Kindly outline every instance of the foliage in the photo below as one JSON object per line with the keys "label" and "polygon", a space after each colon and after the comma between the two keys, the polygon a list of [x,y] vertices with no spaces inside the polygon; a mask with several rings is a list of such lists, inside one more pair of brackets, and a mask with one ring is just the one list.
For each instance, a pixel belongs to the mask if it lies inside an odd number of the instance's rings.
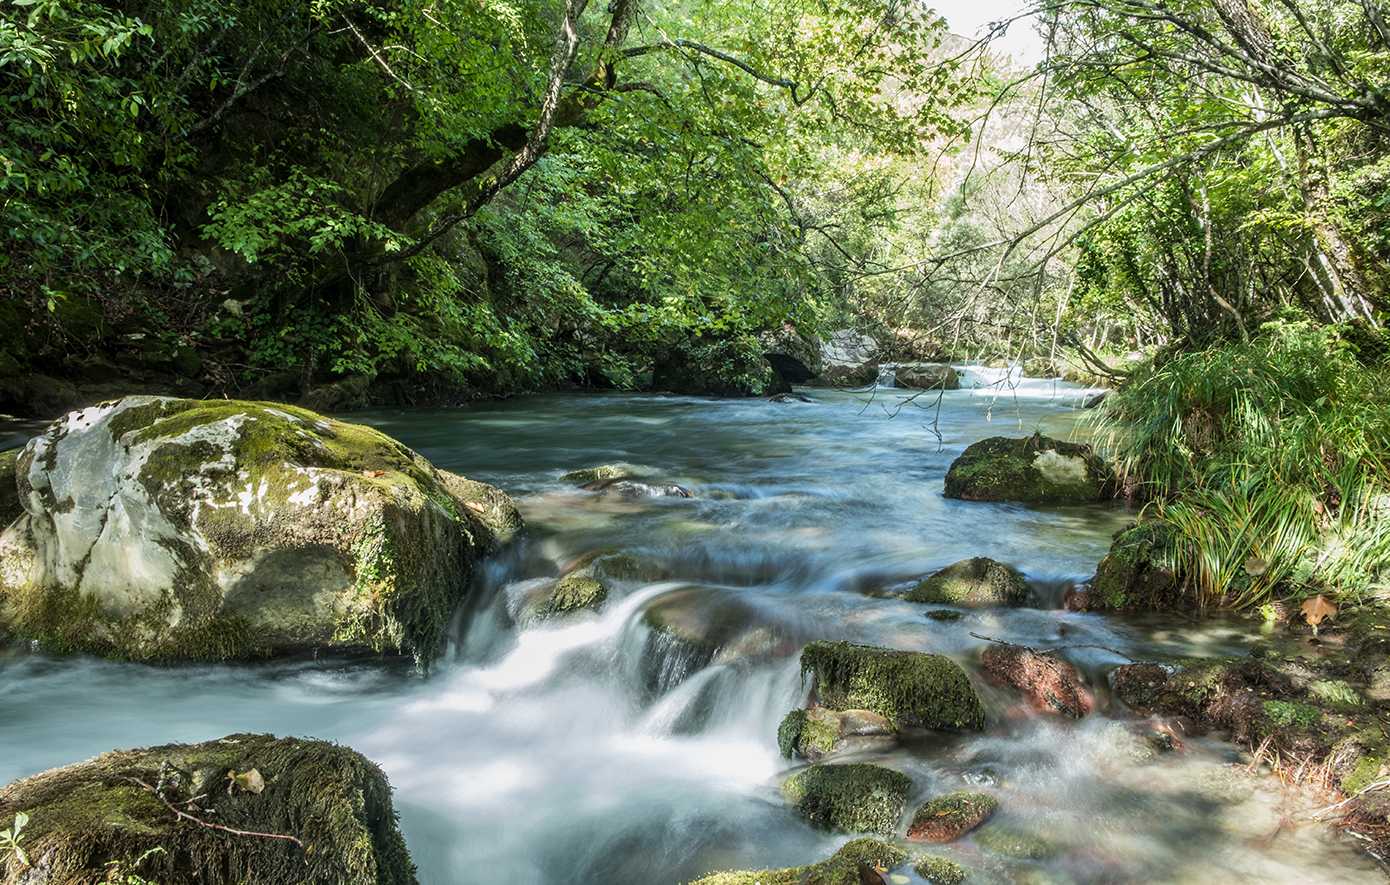
{"label": "foliage", "polygon": [[27,814],[20,812],[15,815],[11,827],[0,832],[0,850],[15,857],[26,866],[31,866],[28,856],[20,844],[23,838],[22,829],[27,825],[29,818]]}
{"label": "foliage", "polygon": [[1303,320],[1266,323],[1250,341],[1176,355],[1136,374],[1108,400],[1101,427],[1134,489],[1153,500],[1148,513],[1177,528],[1174,564],[1206,603],[1223,597],[1231,605],[1257,604],[1281,586],[1311,595],[1322,586],[1351,596],[1385,590],[1383,572],[1390,561],[1390,525],[1382,518],[1390,461],[1390,403],[1386,402],[1386,367],[1383,362],[1366,363],[1349,341],[1356,329],[1320,326]]}

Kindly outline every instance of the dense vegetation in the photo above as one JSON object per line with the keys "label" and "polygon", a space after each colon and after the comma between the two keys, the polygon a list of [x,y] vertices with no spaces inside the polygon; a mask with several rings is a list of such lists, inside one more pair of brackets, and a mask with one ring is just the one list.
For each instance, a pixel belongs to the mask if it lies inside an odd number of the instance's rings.
{"label": "dense vegetation", "polygon": [[1371,0],[1037,0],[1027,9],[1049,42],[1045,61],[1022,70],[957,37],[922,6],[889,0],[589,4],[583,0],[391,0],[384,2],[0,0],[0,319],[15,331],[0,349],[0,409],[36,412],[64,405],[64,379],[175,377],[182,393],[294,398],[323,409],[374,401],[436,401],[574,385],[751,395],[776,384],[762,353],[771,336],[812,342],[832,329],[856,327],[881,341],[886,358],[1036,357],[1067,362],[1117,382],[1104,428],[1147,512],[1180,528],[1174,559],[1204,600],[1253,601],[1269,593],[1376,590],[1390,547],[1382,524],[1390,450],[1385,403],[1390,355],[1381,333],[1390,274],[1390,21]]}

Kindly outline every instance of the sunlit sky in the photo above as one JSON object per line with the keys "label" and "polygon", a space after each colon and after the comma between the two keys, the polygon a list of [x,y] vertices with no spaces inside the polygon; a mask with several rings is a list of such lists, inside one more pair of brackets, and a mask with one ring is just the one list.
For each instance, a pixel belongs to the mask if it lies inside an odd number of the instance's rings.
{"label": "sunlit sky", "polygon": [[[988,32],[990,22],[1008,19],[1027,4],[1027,0],[926,0],[926,4],[934,9],[947,20],[953,33],[967,37],[982,37]],[[1027,64],[1038,61],[1041,56],[1041,40],[1033,29],[1031,18],[1013,22],[1005,36],[991,44],[995,52],[1013,56],[1016,63]]]}

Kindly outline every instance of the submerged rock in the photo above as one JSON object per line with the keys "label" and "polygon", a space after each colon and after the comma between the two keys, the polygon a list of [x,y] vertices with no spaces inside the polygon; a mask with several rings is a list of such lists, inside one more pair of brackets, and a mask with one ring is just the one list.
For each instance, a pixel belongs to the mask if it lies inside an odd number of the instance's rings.
{"label": "submerged rock", "polygon": [[946,656],[857,645],[846,642],[817,641],[805,646],[801,656],[801,673],[815,676],[815,690],[824,706],[837,710],[864,709],[883,715],[895,724],[930,728],[978,731],[985,727],[985,714],[980,698],[969,678],[960,666]]}
{"label": "submerged rock", "polygon": [[175,744],[139,750],[120,750],[16,781],[0,789],[0,821],[8,823],[19,812],[29,816],[21,844],[33,866],[26,869],[13,853],[0,853],[0,881],[35,883],[90,883],[110,881],[117,873],[167,885],[274,885],[329,882],[347,885],[413,885],[416,880],[406,845],[398,829],[389,786],[381,770],[352,749],[321,741],[241,734],[199,744]]}
{"label": "submerged rock", "polygon": [[977,557],[952,564],[934,573],[920,582],[901,598],[908,602],[958,605],[963,607],[1018,606],[1027,602],[1030,592],[1025,578],[1016,569],[985,557]]}
{"label": "submerged rock", "polygon": [[559,480],[586,483],[603,480],[628,478],[638,475],[635,469],[620,465],[603,465],[596,467],[577,470],[560,475]]}
{"label": "submerged rock", "polygon": [[945,479],[945,497],[973,501],[995,502],[1008,501],[1027,503],[1073,503],[1092,502],[1112,497],[1118,488],[1113,472],[1102,458],[1089,445],[1059,441],[1035,434],[1030,438],[1016,439],[994,437],[972,444],[951,464]]}
{"label": "submerged rock", "polygon": [[982,663],[987,673],[993,678],[1023,692],[1032,707],[1039,710],[1049,710],[1079,719],[1095,709],[1095,700],[1082,684],[1075,670],[1070,664],[1021,646],[1005,643],[989,646],[982,655]]}
{"label": "submerged rock", "polygon": [[783,786],[783,793],[795,805],[798,812],[815,823],[850,832],[868,832],[890,835],[895,831],[903,812],[912,783],[908,776],[898,771],[867,763],[815,765],[793,776]]}
{"label": "submerged rock", "polygon": [[75,649],[131,660],[220,659],[313,651],[410,650],[423,665],[438,652],[448,618],[463,594],[467,575],[495,538],[521,524],[512,500],[495,488],[436,469],[418,454],[373,429],[335,421],[295,407],[243,402],[132,397],[71,413],[29,443],[17,461],[17,486],[25,513],[0,535],[0,627],[59,649]]}
{"label": "submerged rock", "polygon": [[911,840],[944,843],[955,840],[987,820],[999,804],[996,799],[986,794],[957,791],[940,796],[920,806],[915,812],[906,837]]}
{"label": "submerged rock", "polygon": [[671,497],[692,498],[691,492],[675,484],[660,484],[629,478],[600,480],[584,484],[580,488],[587,491],[596,491],[602,496],[610,496],[628,498],[657,497]]}
{"label": "submerged rock", "polygon": [[744,871],[717,873],[697,880],[690,885],[863,885],[874,882],[867,874],[878,876],[877,869],[892,870],[901,866],[906,860],[906,853],[892,844],[875,839],[865,837],[848,842],[828,860],[809,865],[778,870]]}
{"label": "submerged rock", "polygon": [[584,555],[569,566],[554,585],[538,599],[527,604],[523,610],[522,620],[544,619],[583,610],[596,610],[607,598],[613,581],[656,580],[656,570],[640,562],[632,556],[609,549],[599,549]]}
{"label": "submerged rock", "polygon": [[1017,859],[1038,860],[1047,860],[1057,855],[1057,847],[1045,839],[1027,831],[1010,827],[992,824],[975,832],[974,839],[979,847],[988,852]]}

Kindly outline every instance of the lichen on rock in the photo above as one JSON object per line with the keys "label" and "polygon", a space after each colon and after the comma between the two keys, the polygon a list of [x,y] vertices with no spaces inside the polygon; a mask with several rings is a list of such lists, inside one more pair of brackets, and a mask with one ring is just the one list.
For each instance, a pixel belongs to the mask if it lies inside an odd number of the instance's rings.
{"label": "lichen on rock", "polygon": [[924,579],[902,597],[906,602],[959,605],[964,607],[1005,606],[1020,606],[1028,600],[1030,591],[1025,578],[1016,569],[986,557],[977,557],[947,566]]}
{"label": "lichen on rock", "polygon": [[[0,854],[0,882],[96,883],[110,881],[113,862],[121,872],[165,885],[276,885],[329,882],[351,885],[415,885],[415,870],[397,825],[389,785],[380,769],[353,750],[322,741],[240,733],[200,744],[111,751],[88,761],[37,774],[0,788],[0,820],[8,821],[21,811],[29,816],[22,845],[34,866],[26,869],[15,856]],[[187,818],[227,828],[219,831]]]}
{"label": "lichen on rock", "polygon": [[433,657],[474,562],[521,521],[515,505],[497,489],[438,470],[410,449],[370,428],[339,422],[296,407],[244,402],[131,397],[71,413],[29,443],[17,460],[17,486],[25,513],[0,535],[0,626],[50,646],[137,660],[220,659],[308,651],[409,650],[423,666]]}
{"label": "lichen on rock", "polygon": [[1113,471],[1090,445],[1055,440],[1036,434],[1020,439],[993,437],[972,444],[952,463],[945,478],[945,498],[992,502],[1009,501],[1027,503],[1077,503],[1098,501],[1113,496],[1118,487]]}
{"label": "lichen on rock", "polygon": [[857,645],[846,642],[817,641],[805,646],[801,656],[802,677],[812,673],[821,704],[835,710],[866,709],[886,717],[896,724],[931,728],[979,731],[985,728],[985,714],[981,700],[965,671],[951,659],[941,655]]}

